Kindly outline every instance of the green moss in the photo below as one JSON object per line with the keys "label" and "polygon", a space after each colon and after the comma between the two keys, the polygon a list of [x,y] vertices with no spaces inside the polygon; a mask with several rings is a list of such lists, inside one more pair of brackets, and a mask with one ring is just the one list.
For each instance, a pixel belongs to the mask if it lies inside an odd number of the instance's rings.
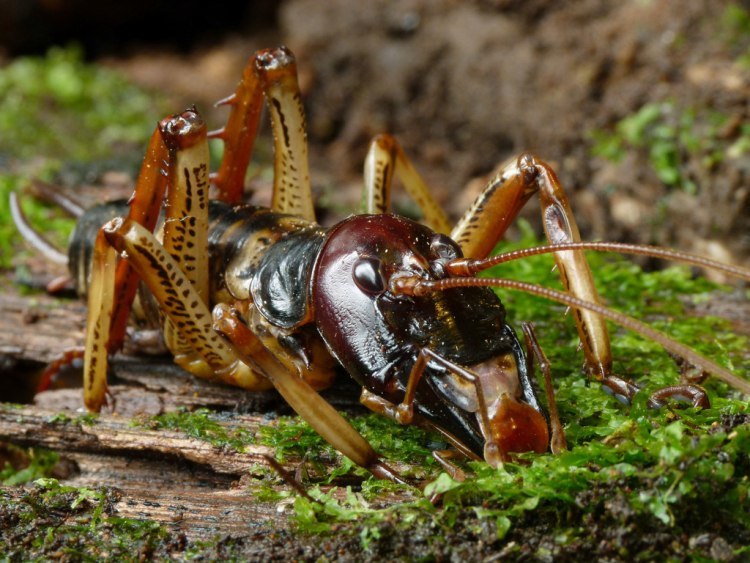
{"label": "green moss", "polygon": [[732,50],[738,63],[746,69],[750,64],[750,12],[744,7],[738,3],[729,3],[724,9],[721,15],[721,23],[720,27],[722,42]]}
{"label": "green moss", "polygon": [[242,427],[228,428],[217,422],[222,416],[205,409],[198,409],[194,411],[184,409],[153,416],[145,420],[137,420],[133,422],[134,425],[154,429],[165,429],[183,432],[189,436],[209,443],[218,448],[228,448],[242,453],[247,445],[253,444],[255,440],[251,433]]}
{"label": "green moss", "polygon": [[34,488],[26,491],[19,498],[9,496],[8,491],[0,493],[0,510],[4,516],[11,516],[12,526],[4,527],[0,535],[0,551],[11,560],[47,560],[53,552],[57,558],[68,560],[97,561],[103,558],[131,561],[137,561],[149,556],[170,535],[165,528],[153,522],[113,517],[112,505],[116,500],[116,494],[106,489],[92,489],[63,486],[54,479],[37,479]]}
{"label": "green moss", "polygon": [[[387,522],[396,526],[435,526],[447,532],[470,515],[472,520],[493,525],[499,538],[511,533],[520,522],[553,522],[560,545],[578,541],[591,532],[586,526],[568,529],[564,524],[571,518],[593,518],[611,502],[623,503],[623,521],[611,523],[632,531],[635,526],[666,526],[677,534],[700,522],[708,530],[709,523],[732,523],[743,537],[750,537],[750,521],[743,506],[747,502],[750,472],[750,428],[747,404],[724,384],[710,380],[705,383],[714,407],[704,410],[667,408],[656,410],[646,408],[645,401],[651,390],[679,381],[676,363],[657,345],[611,325],[616,373],[633,378],[645,387],[630,407],[621,404],[583,376],[573,320],[564,316],[564,307],[521,293],[503,292],[502,297],[514,326],[523,320],[533,320],[541,343],[552,364],[557,399],[570,448],[562,456],[526,454],[496,470],[483,463],[470,463],[470,478],[460,483],[441,473],[416,499],[382,510],[376,509],[378,495],[347,492],[343,501],[336,501],[337,493],[313,492],[319,503],[298,499],[296,505],[299,528],[316,533],[335,527],[342,534],[341,522],[358,522],[345,530],[361,534],[364,546],[375,540],[374,533]],[[648,273],[622,259],[590,253],[590,261],[603,298],[613,307],[650,322],[719,363],[745,374],[748,368],[748,339],[734,334],[724,319],[686,316],[686,303],[704,301],[723,289],[680,268]],[[541,256],[501,266],[487,275],[520,279],[559,288],[560,284],[550,256]],[[526,227],[523,241],[503,248],[529,247],[537,243]],[[442,500],[438,509],[426,500],[436,495]],[[390,485],[406,495],[414,495],[414,490]]]}
{"label": "green moss", "polygon": [[[280,417],[259,428],[257,437],[260,444],[274,448],[274,457],[282,463],[290,457],[303,459],[306,467],[325,483],[331,483],[349,474],[356,474],[365,478],[370,474],[336,451],[304,421],[296,417]],[[432,450],[448,448],[448,444],[437,435],[413,426],[403,426],[374,413],[355,416],[342,414],[360,434],[386,459],[396,460],[409,465],[408,476],[423,479],[437,474],[438,465],[432,456]],[[377,480],[373,485],[372,491],[379,487]]]}
{"label": "green moss", "polygon": [[[65,49],[52,48],[45,57],[21,57],[0,70],[0,202],[0,268],[8,268],[19,241],[9,213],[8,194],[12,191],[20,191],[33,177],[49,181],[60,179],[70,183],[80,183],[94,178],[97,173],[112,169],[136,171],[157,117],[166,113],[159,97],[132,84],[118,73],[99,66],[85,63],[79,49],[73,47]],[[23,202],[23,209],[33,224],[38,225],[62,248],[74,223],[55,210],[27,198]]]}
{"label": "green moss", "polygon": [[6,445],[10,453],[14,451],[18,458],[24,460],[20,467],[14,467],[10,462],[6,462],[4,467],[0,471],[0,482],[5,486],[11,486],[18,485],[30,482],[40,478],[51,476],[54,468],[60,459],[58,454],[54,452],[37,448],[20,448],[11,444]]}
{"label": "green moss", "polygon": [[47,420],[48,424],[55,425],[64,425],[70,423],[72,419],[70,417],[67,413],[61,412],[52,416]]}
{"label": "green moss", "polygon": [[3,157],[24,160],[41,157],[89,162],[108,156],[115,145],[145,143],[154,127],[155,104],[153,95],[133,85],[118,73],[99,66],[85,63],[80,50],[76,48],[52,48],[44,58],[30,57],[16,59],[0,71],[0,128],[3,132],[0,142],[0,153]]}
{"label": "green moss", "polygon": [[685,165],[697,155],[705,168],[712,168],[727,158],[735,158],[747,153],[750,137],[748,129],[741,128],[740,134],[735,140],[728,140],[721,135],[721,129],[727,120],[726,116],[712,111],[678,107],[673,101],[666,101],[661,103],[651,103],[617,122],[612,131],[598,130],[591,132],[592,154],[614,162],[620,162],[626,154],[633,152],[644,156],[657,178],[667,186],[681,189],[689,193],[696,193],[697,187]]}

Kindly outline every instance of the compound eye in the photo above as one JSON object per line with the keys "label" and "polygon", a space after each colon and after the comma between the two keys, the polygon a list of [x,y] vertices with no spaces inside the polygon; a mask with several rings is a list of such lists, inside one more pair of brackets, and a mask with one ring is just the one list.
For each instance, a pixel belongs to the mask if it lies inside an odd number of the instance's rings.
{"label": "compound eye", "polygon": [[449,261],[458,258],[461,254],[460,249],[454,241],[449,237],[443,234],[436,234],[433,238],[430,244],[430,251],[434,259]]}
{"label": "compound eye", "polygon": [[353,268],[353,278],[357,286],[364,292],[370,294],[379,294],[384,292],[386,288],[386,282],[382,270],[382,266],[381,262],[378,258],[366,256],[358,259]]}

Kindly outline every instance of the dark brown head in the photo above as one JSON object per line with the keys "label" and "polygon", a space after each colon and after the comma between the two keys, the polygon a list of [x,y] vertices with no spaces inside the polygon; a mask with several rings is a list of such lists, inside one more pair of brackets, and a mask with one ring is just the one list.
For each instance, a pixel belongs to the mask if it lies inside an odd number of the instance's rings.
{"label": "dark brown head", "polygon": [[[505,322],[505,309],[491,289],[479,287],[450,289],[421,296],[406,295],[393,290],[400,278],[441,279],[446,276],[444,264],[461,256],[460,248],[453,240],[418,223],[393,215],[357,215],[335,226],[324,243],[313,271],[311,289],[313,312],[318,330],[332,353],[357,382],[369,390],[395,404],[402,402],[410,375],[420,353],[430,355],[415,396],[415,413],[444,434],[461,449],[496,464],[510,451],[543,451],[547,449],[546,423],[527,380],[523,353],[514,332]],[[535,409],[522,401],[530,394]]]}

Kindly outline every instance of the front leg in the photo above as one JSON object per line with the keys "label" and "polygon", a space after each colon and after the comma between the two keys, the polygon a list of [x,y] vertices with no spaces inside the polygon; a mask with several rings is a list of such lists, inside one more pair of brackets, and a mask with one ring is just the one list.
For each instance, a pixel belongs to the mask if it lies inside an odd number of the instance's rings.
{"label": "front leg", "polygon": [[[467,258],[484,258],[491,252],[529,199],[536,193],[539,197],[545,234],[551,244],[581,242],[580,234],[566,195],[556,175],[549,165],[528,154],[524,154],[504,165],[491,180],[451,233],[452,238],[458,242]],[[608,330],[604,318],[592,311],[573,308],[573,312],[580,340],[583,347],[587,372],[608,387],[616,395],[629,400],[637,390],[635,386],[612,373],[612,357]],[[564,289],[577,298],[596,304],[601,303],[590,268],[582,251],[570,250],[554,254]]]}
{"label": "front leg", "polygon": [[235,312],[226,304],[218,304],[214,310],[214,328],[231,341],[240,359],[255,370],[265,374],[295,412],[307,422],[331,445],[360,466],[368,470],[379,478],[401,483],[405,483],[399,475],[382,461],[369,443],[325,400],[304,380],[286,366],[291,360],[285,357],[288,355],[274,338],[263,338],[256,335],[237,317]]}

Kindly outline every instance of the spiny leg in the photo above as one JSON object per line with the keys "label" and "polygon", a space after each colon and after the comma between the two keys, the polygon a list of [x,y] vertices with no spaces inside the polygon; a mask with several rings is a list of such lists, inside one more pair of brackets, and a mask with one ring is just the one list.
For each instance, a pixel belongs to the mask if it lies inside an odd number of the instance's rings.
{"label": "spiny leg", "polygon": [[677,364],[680,371],[680,375],[681,383],[676,385],[659,389],[652,393],[647,403],[650,408],[660,408],[664,406],[669,399],[690,403],[693,407],[706,408],[710,408],[710,400],[706,391],[700,384],[709,376],[709,372],[704,371],[696,366],[691,364],[682,358],[672,354],[672,358]]}
{"label": "spiny leg", "polygon": [[[459,243],[467,258],[483,258],[489,254],[532,195],[538,192],[541,205],[544,231],[551,244],[560,244],[580,241],[580,235],[566,195],[550,166],[528,154],[523,154],[516,159],[508,163],[492,178],[478,198],[452,231],[451,237]],[[587,371],[616,394],[628,399],[638,390],[634,385],[612,374],[612,358],[609,336],[605,321],[601,316],[591,311],[574,308],[573,312],[579,336],[584,352]],[[575,250],[555,253],[555,259],[565,290],[580,299],[593,303],[600,302],[590,269],[583,252]]]}
{"label": "spiny leg", "polygon": [[[148,230],[153,231],[157,223],[167,183],[163,168],[167,153],[158,125],[150,140],[133,194],[129,202],[128,218],[141,224]],[[114,306],[109,337],[107,341],[107,350],[111,355],[121,349],[125,335],[132,304],[138,288],[138,277],[126,261],[120,260],[117,265],[114,295]]]}
{"label": "spiny leg", "polygon": [[236,93],[220,103],[233,106],[226,127],[210,135],[225,140],[225,151],[221,166],[213,180],[220,192],[220,199],[230,203],[241,203],[244,177],[257,131],[264,93],[268,103],[274,135],[274,185],[272,207],[274,211],[299,216],[310,221],[315,221],[308,162],[306,124],[297,77],[296,63],[293,54],[285,47],[260,51],[255,54],[248,63]]}
{"label": "spiny leg", "polygon": [[399,143],[391,135],[381,134],[372,140],[364,165],[364,187],[362,209],[364,213],[380,214],[390,212],[391,202],[392,179],[395,174],[423,213],[425,223],[435,231],[446,234],[450,232],[450,224],[446,215],[432,196],[425,182],[405,154]]}
{"label": "spiny leg", "polygon": [[36,392],[40,392],[48,390],[54,382],[56,378],[65,367],[74,365],[75,362],[84,358],[85,354],[85,347],[78,347],[65,350],[61,355],[48,364],[42,372],[39,378],[39,382],[36,388]]}
{"label": "spiny leg", "polygon": [[[166,196],[165,215],[163,230],[163,246],[178,265],[204,304],[208,304],[208,221],[208,148],[205,124],[196,110],[192,109],[162,121],[159,127],[169,153],[168,172],[168,188]],[[197,355],[169,318],[165,318],[163,325],[165,343],[175,357],[175,362],[190,371],[189,365],[193,362],[201,363],[203,358]]]}
{"label": "spiny leg", "polygon": [[[575,308],[572,309],[583,348],[588,372],[609,387],[619,390],[630,390],[629,399],[637,389],[627,382],[612,374],[612,358],[608,330],[604,318],[592,311]],[[581,238],[574,216],[566,195],[556,175],[549,165],[538,160],[535,167],[538,173],[539,193],[542,210],[543,226],[548,240],[553,244],[580,242]],[[583,252],[579,251],[566,251],[553,254],[565,290],[580,299],[593,303],[600,303],[600,299],[593,280],[593,275]]]}
{"label": "spiny leg", "polygon": [[240,204],[243,200],[245,177],[255,142],[262,113],[263,101],[263,89],[256,70],[256,56],[252,56],[245,66],[242,77],[234,94],[218,102],[216,106],[227,105],[232,107],[226,124],[223,128],[209,133],[209,138],[216,138],[224,140],[224,152],[219,170],[211,175],[211,180],[218,190],[218,199],[232,205]]}
{"label": "spiny leg", "polygon": [[285,366],[274,353],[264,344],[275,344],[270,341],[264,343],[241,322],[226,304],[218,304],[214,310],[215,328],[230,340],[239,354],[241,359],[256,370],[266,374],[274,386],[295,411],[315,429],[328,443],[362,467],[367,469],[379,478],[404,483],[395,471],[383,463],[370,445],[345,419],[308,384]]}

